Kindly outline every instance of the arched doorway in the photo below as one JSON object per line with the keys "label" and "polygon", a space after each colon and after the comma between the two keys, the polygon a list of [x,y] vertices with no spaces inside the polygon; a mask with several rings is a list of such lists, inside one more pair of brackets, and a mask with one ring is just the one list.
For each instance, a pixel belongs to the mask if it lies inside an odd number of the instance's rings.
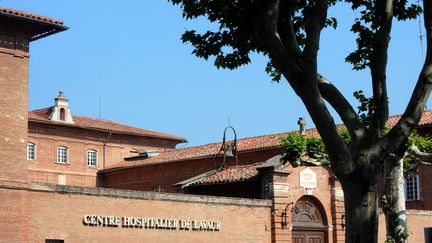
{"label": "arched doorway", "polygon": [[304,196],[297,201],[293,208],[292,213],[292,243],[323,243],[327,242],[326,227],[326,222],[322,208],[318,202],[312,198],[307,196]]}

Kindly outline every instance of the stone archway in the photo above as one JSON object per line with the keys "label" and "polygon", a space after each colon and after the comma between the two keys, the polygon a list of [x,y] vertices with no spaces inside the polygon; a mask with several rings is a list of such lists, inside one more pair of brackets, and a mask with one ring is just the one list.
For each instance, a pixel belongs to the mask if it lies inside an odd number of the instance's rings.
{"label": "stone archway", "polygon": [[321,205],[312,197],[304,196],[297,201],[292,210],[292,243],[327,243],[326,224],[327,224],[324,215]]}

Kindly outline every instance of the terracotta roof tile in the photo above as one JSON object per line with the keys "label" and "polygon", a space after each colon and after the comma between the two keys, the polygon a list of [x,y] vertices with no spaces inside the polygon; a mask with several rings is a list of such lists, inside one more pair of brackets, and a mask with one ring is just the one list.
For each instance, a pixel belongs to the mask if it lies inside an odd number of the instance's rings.
{"label": "terracotta roof tile", "polygon": [[63,25],[63,23],[62,21],[47,17],[44,16],[31,13],[18,10],[16,10],[8,8],[0,7],[0,13],[6,13],[6,14],[18,16],[34,20],[50,23],[52,24]]}
{"label": "terracotta roof tile", "polygon": [[233,166],[227,167],[208,176],[205,176],[190,182],[185,186],[200,185],[220,184],[227,183],[236,182],[250,180],[257,176],[259,172],[255,169],[258,164],[250,164],[252,165]]}
{"label": "terracotta roof tile", "polygon": [[[198,159],[216,156],[221,148],[221,142],[217,143],[213,143],[204,145],[173,150],[163,152],[156,156],[148,158],[124,161],[113,165],[99,172],[103,173],[113,170],[137,167],[183,161],[188,160]],[[266,149],[276,149],[280,147],[280,139],[290,133],[281,133],[238,139],[237,144],[238,152],[252,151]],[[423,113],[419,126],[421,127],[432,124],[432,110],[428,110]],[[390,116],[388,123],[389,126],[394,126],[400,118],[400,115]],[[319,135],[316,129],[306,129],[306,135],[312,137],[312,136],[319,137]]]}
{"label": "terracotta roof tile", "polygon": [[[432,124],[432,110],[427,110],[423,112],[420,122],[419,121],[418,127],[420,127],[427,126]],[[395,126],[400,119],[402,115],[393,115],[395,116],[390,116],[387,122],[387,125],[391,127]]]}
{"label": "terracotta roof tile", "polygon": [[132,135],[150,137],[161,138],[180,141],[183,142],[188,141],[184,138],[179,136],[163,133],[153,131],[130,126],[124,125],[107,120],[91,118],[82,116],[73,115],[74,124],[70,124],[66,123],[53,121],[49,119],[51,112],[53,107],[50,107],[42,109],[34,110],[29,112],[29,121],[59,125],[75,127],[86,129],[105,131],[109,132]]}
{"label": "terracotta roof tile", "polygon": [[[116,169],[120,169],[150,165],[155,164],[169,163],[173,162],[204,158],[216,156],[219,152],[222,144],[221,142],[215,143],[192,147],[189,147],[162,152],[157,156],[141,159],[123,161],[101,171],[107,171]],[[266,149],[276,149],[280,147],[280,139],[289,134],[288,132],[286,133],[282,133],[267,135],[245,138],[237,140],[237,151],[242,152]],[[309,129],[305,131],[307,136],[319,136],[319,135],[316,129]]]}

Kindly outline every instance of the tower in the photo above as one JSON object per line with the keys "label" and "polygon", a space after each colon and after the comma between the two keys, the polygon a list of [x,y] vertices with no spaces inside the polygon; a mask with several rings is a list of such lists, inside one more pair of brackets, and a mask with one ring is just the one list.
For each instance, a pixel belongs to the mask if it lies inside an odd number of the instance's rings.
{"label": "tower", "polygon": [[27,168],[26,153],[28,122],[28,93],[29,43],[33,41],[67,29],[61,21],[25,12],[0,7],[0,196],[1,200],[0,209],[0,218],[4,219],[0,225],[0,234],[3,242],[27,242],[27,191],[22,189],[27,188]]}
{"label": "tower", "polygon": [[29,13],[5,8],[0,8],[0,181],[13,181],[26,182],[26,155],[28,112],[28,83],[29,45],[30,42],[67,29],[61,21]]}

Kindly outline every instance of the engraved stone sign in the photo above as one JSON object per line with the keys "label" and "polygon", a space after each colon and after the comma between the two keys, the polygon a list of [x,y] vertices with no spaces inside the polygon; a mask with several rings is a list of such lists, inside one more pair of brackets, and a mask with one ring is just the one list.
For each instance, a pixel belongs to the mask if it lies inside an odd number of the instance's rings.
{"label": "engraved stone sign", "polygon": [[300,179],[300,187],[307,188],[317,188],[317,182],[316,173],[310,169],[308,167],[300,172],[299,181]]}

